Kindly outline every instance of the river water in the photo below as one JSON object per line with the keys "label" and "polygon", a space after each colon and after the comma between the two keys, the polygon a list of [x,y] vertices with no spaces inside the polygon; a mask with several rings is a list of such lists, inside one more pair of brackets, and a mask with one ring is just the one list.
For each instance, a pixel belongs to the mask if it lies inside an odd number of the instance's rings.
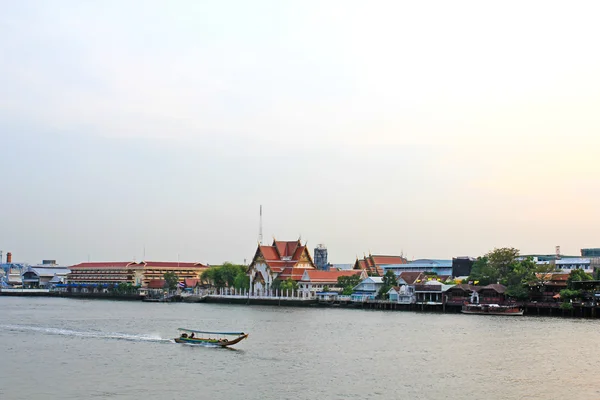
{"label": "river water", "polygon": [[[542,317],[507,317],[364,310],[201,304],[125,302],[98,300],[0,297],[0,399],[205,399],[291,399],[600,399],[600,383],[596,377],[600,370],[599,321]],[[176,344],[172,341],[178,327],[213,330],[250,332],[249,338],[237,345],[235,350]]]}

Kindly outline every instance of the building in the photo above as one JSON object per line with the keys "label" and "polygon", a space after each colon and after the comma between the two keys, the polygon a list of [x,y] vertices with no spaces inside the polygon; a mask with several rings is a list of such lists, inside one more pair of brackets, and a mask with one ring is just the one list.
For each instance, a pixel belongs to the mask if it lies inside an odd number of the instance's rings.
{"label": "building", "polygon": [[316,270],[316,267],[306,245],[302,245],[301,240],[293,241],[280,241],[274,240],[271,246],[267,246],[259,244],[252,261],[248,269],[248,274],[250,278],[250,291],[253,293],[263,293],[271,291],[273,283],[276,279],[282,281],[289,278],[295,281],[299,281],[303,276],[305,270]]}
{"label": "building", "polygon": [[187,279],[199,279],[202,272],[209,267],[201,263],[179,262],[161,262],[147,261],[137,262],[125,261],[123,262],[87,262],[78,264],[70,267],[71,272],[67,275],[67,282],[71,284],[112,284],[127,283],[137,286],[146,287],[151,280],[162,279],[167,272],[174,272],[178,277],[180,282],[184,282]]}
{"label": "building", "polygon": [[56,265],[55,260],[44,260],[44,262],[40,265],[26,267],[23,271],[22,277],[23,288],[48,288],[54,285],[64,283],[70,271],[68,267]]}
{"label": "building", "polygon": [[362,281],[356,286],[353,288],[353,292],[351,296],[351,301],[360,301],[371,300],[375,299],[383,285],[384,285],[382,277],[374,276],[369,276]]}
{"label": "building", "polygon": [[416,300],[416,304],[441,305],[444,301],[444,293],[455,285],[448,285],[436,280],[428,280],[414,285],[414,289]]}
{"label": "building", "polygon": [[407,285],[403,285],[399,286],[394,286],[387,292],[389,301],[394,302],[400,304],[412,304],[416,302],[416,298],[414,294],[414,287]]}
{"label": "building", "polygon": [[323,244],[319,244],[314,250],[314,262],[317,269],[322,270],[329,270],[328,258],[328,254],[327,249]]}
{"label": "building", "polygon": [[316,293],[324,290],[327,287],[329,292],[339,292],[344,289],[338,286],[338,278],[342,276],[350,276],[359,275],[362,281],[363,280],[368,277],[367,271],[363,270],[326,271],[305,269],[300,280],[298,281],[299,289],[304,296],[312,297],[316,295]]}
{"label": "building", "polygon": [[357,259],[354,264],[353,269],[358,270],[366,270],[369,275],[374,276],[383,276],[385,272],[382,267],[390,265],[399,265],[408,263],[407,259],[402,256],[374,255],[369,254],[369,256],[366,256],[362,259]]}
{"label": "building", "polygon": [[600,257],[600,248],[586,248],[580,250],[581,254],[581,257]]}
{"label": "building", "polygon": [[576,269],[581,269],[587,273],[594,273],[593,268],[591,265],[591,260],[588,258],[564,258],[566,259],[561,259],[554,261],[555,266],[558,271],[565,272],[570,272]]}
{"label": "building", "polygon": [[382,265],[383,274],[389,270],[392,270],[397,276],[404,272],[431,272],[440,275],[448,276],[452,274],[452,260],[447,260],[420,259],[408,263],[396,264]]}
{"label": "building", "polygon": [[452,259],[452,269],[451,276],[456,277],[469,276],[471,273],[472,267],[476,259],[472,257],[465,256],[463,257],[456,257]]}

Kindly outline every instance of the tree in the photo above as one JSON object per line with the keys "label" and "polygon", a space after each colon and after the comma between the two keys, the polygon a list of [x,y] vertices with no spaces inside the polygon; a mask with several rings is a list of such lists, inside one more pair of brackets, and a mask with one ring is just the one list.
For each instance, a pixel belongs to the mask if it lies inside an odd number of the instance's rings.
{"label": "tree", "polygon": [[379,291],[377,295],[377,297],[383,299],[383,298],[387,298],[387,292],[393,287],[397,285],[397,278],[395,274],[392,270],[387,270],[383,278],[383,285]]}
{"label": "tree", "polygon": [[172,291],[177,289],[179,279],[177,275],[173,272],[167,272],[163,275],[165,282],[165,283],[169,290]]}
{"label": "tree", "polygon": [[[233,264],[225,261],[221,266],[212,266],[206,270],[201,275],[201,280],[206,283],[210,283],[214,286],[219,288],[226,287],[237,287],[235,282],[238,275],[240,274],[247,275],[247,270],[246,266]],[[240,279],[240,284],[242,283],[241,278]]]}
{"label": "tree", "polygon": [[575,269],[570,272],[569,277],[567,280],[567,284],[569,288],[573,288],[573,282],[578,281],[588,281],[593,279],[593,277],[592,276],[581,269]]}
{"label": "tree", "polygon": [[337,279],[338,286],[343,287],[342,294],[347,296],[352,294],[353,288],[359,284],[361,280],[360,274],[357,274],[349,276],[339,276]]}
{"label": "tree", "polygon": [[250,285],[250,280],[249,276],[245,273],[241,272],[238,272],[238,273],[235,277],[233,286],[237,289],[249,289]]}
{"label": "tree", "polygon": [[516,260],[519,255],[519,250],[512,248],[496,248],[492,251],[487,253],[486,256],[488,259],[488,263],[491,268],[498,271],[499,277],[506,277],[512,270],[514,266]]}
{"label": "tree", "polygon": [[470,281],[477,282],[483,286],[487,285],[491,283],[497,283],[498,279],[498,272],[489,265],[487,256],[481,256],[483,257],[478,257],[472,267],[471,274],[468,280]]}
{"label": "tree", "polygon": [[296,281],[292,280],[291,278],[287,278],[285,281],[281,282],[280,288],[283,292],[290,291],[294,291],[298,289],[298,285]]}
{"label": "tree", "polygon": [[330,290],[329,285],[328,287],[327,285],[323,287],[322,291],[325,292],[329,292]]}

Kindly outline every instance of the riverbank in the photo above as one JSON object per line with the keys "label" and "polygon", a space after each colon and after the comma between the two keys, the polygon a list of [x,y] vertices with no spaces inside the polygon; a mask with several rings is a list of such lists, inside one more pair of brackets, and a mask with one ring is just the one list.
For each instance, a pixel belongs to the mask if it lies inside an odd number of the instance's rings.
{"label": "riverbank", "polygon": [[[405,311],[431,313],[455,314],[461,312],[461,306],[454,304],[403,304],[379,300],[355,302],[350,301],[340,302],[324,302],[314,298],[250,296],[205,295],[203,296],[174,296],[172,302],[224,304],[254,306],[316,307],[323,308],[376,310],[387,311]],[[135,294],[89,293],[79,293],[53,292],[46,289],[4,289],[0,291],[0,296],[65,298],[105,300],[142,301],[151,301],[143,296]],[[524,316],[542,316],[595,319],[600,317],[600,306],[575,305],[569,310],[560,308],[558,303],[523,303],[519,305],[525,310]]]}

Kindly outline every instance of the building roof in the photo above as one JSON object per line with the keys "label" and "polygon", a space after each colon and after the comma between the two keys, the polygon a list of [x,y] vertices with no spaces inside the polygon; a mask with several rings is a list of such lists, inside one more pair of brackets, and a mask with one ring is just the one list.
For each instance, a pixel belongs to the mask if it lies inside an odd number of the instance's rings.
{"label": "building roof", "polygon": [[504,293],[506,291],[506,287],[504,285],[498,284],[490,284],[488,285],[483,287],[479,289],[479,291],[486,290],[491,290],[495,291],[500,294]]}
{"label": "building roof", "polygon": [[308,250],[306,246],[301,244],[300,240],[294,241],[278,241],[274,240],[272,246],[259,245],[256,253],[255,254],[254,261],[260,254],[264,258],[265,262],[273,272],[280,273],[286,268],[293,268],[298,265],[303,255],[305,254],[310,266],[304,268],[316,269]]}
{"label": "building roof", "polygon": [[85,262],[71,266],[70,269],[81,269],[88,268],[86,269],[108,268],[125,268],[131,265],[136,266],[140,265],[132,261],[126,261],[122,262]]}
{"label": "building roof", "polygon": [[355,270],[333,271],[311,270],[305,270],[301,280],[304,281],[316,282],[331,283],[337,283],[338,277],[345,276],[350,276],[359,275],[367,271],[361,270]]}
{"label": "building roof", "polygon": [[208,266],[198,262],[184,262],[170,261],[166,262],[162,261],[144,261],[137,264],[145,265],[143,266],[147,268],[150,267],[155,267],[178,268],[208,268]]}
{"label": "building roof", "polygon": [[452,260],[434,259],[418,259],[412,261],[407,264],[412,265],[419,265],[436,268],[440,268],[445,267],[447,268],[452,267]]}
{"label": "building roof", "polygon": [[185,279],[184,282],[185,286],[188,288],[194,287],[201,281],[198,279]]}
{"label": "building roof", "polygon": [[295,281],[297,281],[301,280],[303,275],[307,270],[306,268],[296,268],[289,267],[282,269],[282,271],[277,275],[277,279],[282,281],[287,279],[290,278]]}
{"label": "building roof", "polygon": [[413,285],[417,280],[422,279],[422,276],[424,276],[422,272],[402,272],[398,275],[398,279],[400,282],[400,279],[404,281],[407,285]]}
{"label": "building roof", "polygon": [[406,264],[407,260],[402,256],[378,255],[373,255],[369,254],[369,256],[366,256],[362,259],[357,259],[354,265],[354,269],[365,269],[368,273],[380,276],[383,275],[383,270],[380,266],[387,265],[402,264]]}
{"label": "building roof", "polygon": [[560,259],[555,261],[555,265],[559,265],[568,264],[566,265],[573,264],[590,264],[591,260],[588,258],[569,258],[567,259]]}
{"label": "building roof", "polygon": [[65,276],[70,273],[70,269],[66,267],[53,266],[49,268],[37,266],[35,267],[30,267],[23,273],[29,272],[33,272],[39,277],[53,277],[56,275],[61,276]]}

